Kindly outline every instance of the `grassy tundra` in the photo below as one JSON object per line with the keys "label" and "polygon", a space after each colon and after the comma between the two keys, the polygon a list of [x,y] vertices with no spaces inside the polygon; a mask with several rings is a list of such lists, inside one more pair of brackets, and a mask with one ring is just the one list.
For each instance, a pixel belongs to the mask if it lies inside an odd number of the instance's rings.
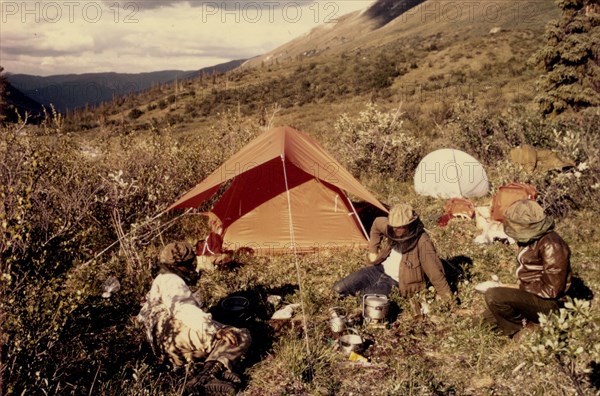
{"label": "grassy tundra", "polygon": [[[361,305],[357,298],[337,299],[329,289],[335,280],[362,265],[364,251],[325,251],[299,256],[245,257],[237,268],[203,275],[198,285],[204,304],[219,316],[218,301],[233,292],[249,296],[255,308],[242,324],[251,330],[255,341],[244,363],[245,395],[274,394],[590,394],[597,392],[600,315],[596,304],[581,306],[581,302],[600,291],[600,275],[597,265],[600,246],[595,216],[599,209],[599,163],[600,139],[593,132],[599,116],[581,117],[577,123],[555,122],[515,115],[508,119],[476,111],[449,121],[447,130],[467,131],[447,145],[468,150],[484,159],[493,189],[510,180],[534,182],[547,209],[558,218],[557,229],[571,245],[580,298],[563,319],[551,318],[546,330],[517,343],[497,336],[477,322],[484,303],[473,286],[495,274],[505,283],[514,282],[514,247],[498,243],[480,247],[472,242],[478,232],[471,221],[455,220],[443,229],[435,223],[444,201],[416,196],[410,180],[420,154],[441,146],[440,142],[424,141],[402,125],[402,115],[369,104],[358,115],[340,117],[335,124],[337,139],[326,142],[326,147],[387,204],[405,200],[416,207],[437,245],[440,255],[453,264],[450,273],[461,301],[460,308],[450,311],[436,303],[430,290],[417,297],[432,306],[428,315],[415,318],[407,301],[393,295],[394,320],[387,329],[374,329],[355,323],[371,344],[366,353],[373,365],[354,367],[335,348],[335,338],[328,328],[328,309],[338,305],[355,314]],[[108,139],[86,140],[85,148],[73,136],[60,132],[60,120],[50,117],[41,127],[4,127],[0,144],[2,160],[2,281],[2,384],[5,394],[179,394],[186,375],[156,366],[150,350],[133,319],[151,280],[150,267],[164,242],[182,238],[193,242],[207,230],[202,217],[183,213],[156,215],[261,130],[255,120],[225,113],[200,140],[176,135],[167,128],[140,133],[124,130]],[[577,161],[578,169],[545,174],[527,173],[502,158],[511,145],[534,140]],[[275,330],[267,321],[274,309],[265,301],[269,294],[280,294],[286,303],[305,302],[310,353],[306,347],[301,321],[295,320]],[[108,299],[101,298],[101,284],[112,274],[121,281],[121,290]],[[358,152],[343,141],[362,130],[363,145],[389,145],[376,150]],[[382,169],[378,153],[401,159]],[[489,126],[489,137],[479,135],[483,123]],[[489,196],[476,203],[489,204]],[[300,266],[300,286],[295,269]]]}

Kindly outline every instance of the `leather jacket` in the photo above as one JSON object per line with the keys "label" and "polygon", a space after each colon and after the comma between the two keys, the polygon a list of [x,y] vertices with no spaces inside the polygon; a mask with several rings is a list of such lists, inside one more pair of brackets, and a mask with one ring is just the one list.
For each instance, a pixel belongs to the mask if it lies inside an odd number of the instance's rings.
{"label": "leather jacket", "polygon": [[570,263],[570,249],[566,242],[554,231],[550,231],[537,240],[521,249],[517,257],[517,260],[519,265],[516,272],[520,289],[521,289],[545,299],[559,299],[563,297],[571,285],[572,275]]}

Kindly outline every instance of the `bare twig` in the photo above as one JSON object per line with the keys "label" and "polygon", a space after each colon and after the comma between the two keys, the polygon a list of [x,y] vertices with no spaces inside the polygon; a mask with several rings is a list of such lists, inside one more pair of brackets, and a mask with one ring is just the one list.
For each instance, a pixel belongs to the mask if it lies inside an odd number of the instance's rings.
{"label": "bare twig", "polygon": [[281,106],[277,103],[275,103],[272,108],[272,112],[270,117],[266,125],[266,128],[267,130],[272,128],[273,126],[273,121],[277,113],[281,110]]}
{"label": "bare twig", "polygon": [[557,361],[559,368],[571,381],[576,392],[578,396],[585,396],[585,394],[578,379],[577,380],[574,366],[574,362],[570,362],[569,367],[565,364],[560,355],[556,354],[555,357]]}
{"label": "bare twig", "polygon": [[29,116],[29,112],[25,112],[25,117],[21,124],[19,125],[15,131],[15,136],[17,136],[25,127],[27,123]]}
{"label": "bare twig", "polygon": [[90,396],[93,394],[93,390],[98,374],[101,367],[101,363],[99,363],[92,383],[90,388],[89,395]]}

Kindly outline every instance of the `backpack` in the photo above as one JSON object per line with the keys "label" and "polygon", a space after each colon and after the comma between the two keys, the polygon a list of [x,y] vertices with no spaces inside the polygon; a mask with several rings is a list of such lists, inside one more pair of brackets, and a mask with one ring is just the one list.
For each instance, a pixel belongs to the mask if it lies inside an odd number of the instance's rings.
{"label": "backpack", "polygon": [[444,207],[444,213],[438,220],[438,226],[446,226],[451,219],[458,217],[472,219],[475,215],[475,209],[474,204],[470,200],[463,198],[451,198],[445,202]]}
{"label": "backpack", "polygon": [[492,220],[501,221],[504,219],[504,212],[513,202],[524,199],[536,200],[537,192],[534,186],[528,184],[515,182],[512,182],[500,187],[492,199],[491,214]]}

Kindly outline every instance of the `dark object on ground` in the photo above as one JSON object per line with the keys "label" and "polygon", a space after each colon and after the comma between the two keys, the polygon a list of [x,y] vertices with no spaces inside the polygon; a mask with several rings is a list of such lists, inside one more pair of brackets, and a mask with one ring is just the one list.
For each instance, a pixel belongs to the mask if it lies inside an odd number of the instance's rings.
{"label": "dark object on ground", "polygon": [[234,395],[236,392],[236,386],[241,384],[241,379],[237,374],[228,371],[222,363],[218,361],[207,361],[203,366],[202,371],[188,382],[186,386],[187,391],[193,393],[199,390],[203,391],[202,395]]}
{"label": "dark object on ground", "polygon": [[570,289],[567,293],[568,296],[575,299],[585,300],[590,301],[593,299],[594,295],[593,291],[586,285],[582,279],[576,276],[573,276]]}

